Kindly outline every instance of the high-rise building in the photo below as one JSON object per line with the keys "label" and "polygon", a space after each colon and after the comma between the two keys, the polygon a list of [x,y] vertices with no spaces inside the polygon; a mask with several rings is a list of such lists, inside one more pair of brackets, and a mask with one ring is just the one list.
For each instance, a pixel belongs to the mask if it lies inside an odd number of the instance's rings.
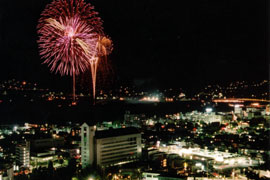
{"label": "high-rise building", "polygon": [[96,164],[101,167],[112,166],[137,161],[141,156],[141,135],[139,131],[135,128],[129,127],[127,128],[113,129],[102,131],[97,131],[95,137],[95,156]]}
{"label": "high-rise building", "polygon": [[24,167],[29,168],[30,166],[30,142],[28,141],[22,143],[17,145],[16,148],[16,165],[18,165],[20,167]]}
{"label": "high-rise building", "polygon": [[81,127],[81,158],[82,166],[83,168],[87,166],[88,165],[93,165],[94,159],[94,137],[96,129],[96,126],[89,126],[88,124],[84,123]]}
{"label": "high-rise building", "polygon": [[84,169],[87,165],[91,165],[95,164],[101,167],[104,167],[118,165],[136,161],[141,157],[141,134],[137,129],[132,127],[116,129],[112,129],[100,131],[96,131],[96,126],[90,126],[85,123],[81,127],[81,153],[82,165]]}

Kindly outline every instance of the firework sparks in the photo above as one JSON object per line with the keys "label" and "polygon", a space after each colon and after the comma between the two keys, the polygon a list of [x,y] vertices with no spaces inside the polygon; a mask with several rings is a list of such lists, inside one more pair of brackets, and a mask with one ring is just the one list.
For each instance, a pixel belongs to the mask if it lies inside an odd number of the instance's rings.
{"label": "firework sparks", "polygon": [[105,57],[105,58],[107,62],[107,55],[109,55],[112,51],[112,41],[107,37],[103,36],[99,36],[96,45],[96,49],[95,53],[94,58],[90,59],[90,66],[92,78],[93,94],[93,98],[95,102],[96,88],[96,76],[98,64],[100,60],[101,57]]}
{"label": "firework sparks", "polygon": [[52,72],[58,72],[62,75],[68,75],[73,76],[73,101],[75,101],[75,76],[85,71],[89,66],[89,59],[94,59],[97,50],[96,46],[98,39],[98,34],[102,34],[102,23],[101,19],[97,17],[97,12],[93,11],[94,7],[89,4],[87,4],[82,0],[54,0],[51,4],[47,5],[46,9],[43,11],[39,20],[38,30],[39,38],[38,42],[40,50],[40,54],[46,65],[47,63]]}

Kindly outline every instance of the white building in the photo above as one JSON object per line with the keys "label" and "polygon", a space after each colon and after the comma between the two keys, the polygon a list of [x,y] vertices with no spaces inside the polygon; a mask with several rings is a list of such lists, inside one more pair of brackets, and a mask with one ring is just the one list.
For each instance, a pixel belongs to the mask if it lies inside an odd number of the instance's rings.
{"label": "white building", "polygon": [[103,131],[97,131],[95,137],[95,152],[96,164],[100,166],[110,166],[127,163],[131,162],[136,161],[141,157],[141,135],[136,128],[129,127],[129,128],[114,129]]}
{"label": "white building", "polygon": [[157,177],[161,174],[158,173],[144,172],[142,174],[142,179],[145,180],[158,180],[159,178]]}
{"label": "white building", "polygon": [[242,114],[242,109],[239,105],[235,105],[234,108],[234,113],[237,114]]}
{"label": "white building", "polygon": [[92,165],[94,161],[94,137],[96,129],[96,126],[89,126],[88,124],[84,123],[81,127],[81,157],[82,167],[84,168],[88,165]]}
{"label": "white building", "polygon": [[118,165],[131,162],[136,161],[141,157],[141,135],[136,128],[128,127],[130,128],[110,129],[111,130],[96,131],[96,126],[90,126],[85,123],[81,127],[81,152],[82,164],[83,168],[89,165],[95,164],[101,167],[111,166]]}
{"label": "white building", "polygon": [[215,115],[213,112],[212,114],[206,115],[204,121],[209,124],[212,123],[217,122],[221,123],[222,119],[222,116],[220,115]]}
{"label": "white building", "polygon": [[29,168],[30,166],[30,142],[27,141],[21,144],[18,144],[16,147],[16,164],[20,167],[25,167]]}

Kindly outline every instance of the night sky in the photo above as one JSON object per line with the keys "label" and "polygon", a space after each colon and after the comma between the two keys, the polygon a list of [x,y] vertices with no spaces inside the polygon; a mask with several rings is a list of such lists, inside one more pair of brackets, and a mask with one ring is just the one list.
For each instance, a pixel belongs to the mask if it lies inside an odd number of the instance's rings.
{"label": "night sky", "polygon": [[[238,0],[200,0],[188,1],[126,0],[85,0],[91,3],[104,21],[105,32],[111,37],[114,43],[114,50],[109,58],[111,62],[114,73],[109,77],[119,84],[129,82],[139,86],[145,85],[155,87],[194,87],[204,83],[220,81],[259,79],[268,79],[268,64],[266,47],[267,29],[267,7],[266,0],[256,0],[252,1]],[[36,28],[40,14],[50,0],[0,0],[0,51],[1,63],[0,70],[1,80],[13,78],[36,81],[46,85],[69,87],[72,81],[68,78],[62,78],[58,75],[51,75],[46,65],[41,64],[36,41],[37,37]]]}

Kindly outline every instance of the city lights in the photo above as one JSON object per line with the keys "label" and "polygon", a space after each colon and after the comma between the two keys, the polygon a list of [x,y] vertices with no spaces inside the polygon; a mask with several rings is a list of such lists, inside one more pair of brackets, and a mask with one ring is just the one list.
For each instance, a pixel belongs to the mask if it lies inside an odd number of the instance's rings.
{"label": "city lights", "polygon": [[265,29],[267,22],[267,4],[263,1],[242,2],[238,1],[161,1],[128,1],[48,0],[0,0],[0,26],[1,72],[0,89],[0,180],[64,179],[77,180],[196,180],[261,180],[270,179],[270,93],[269,66],[266,42],[268,33]]}

